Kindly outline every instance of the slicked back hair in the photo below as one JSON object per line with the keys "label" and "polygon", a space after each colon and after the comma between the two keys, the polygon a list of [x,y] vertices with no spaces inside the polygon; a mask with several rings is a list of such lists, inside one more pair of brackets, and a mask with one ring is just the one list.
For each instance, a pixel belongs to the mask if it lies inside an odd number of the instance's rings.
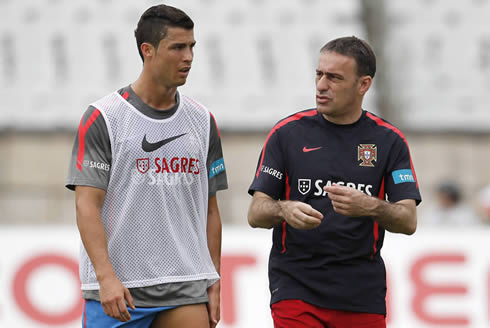
{"label": "slicked back hair", "polygon": [[178,27],[190,30],[194,28],[194,23],[190,17],[186,13],[179,9],[174,7],[161,4],[153,6],[146,10],[142,15],[138,23],[135,31],[134,31],[138,49],[138,51],[143,61],[145,60],[141,50],[141,44],[147,42],[157,49],[161,40],[165,38],[169,27]]}
{"label": "slicked back hair", "polygon": [[365,76],[370,76],[374,78],[376,70],[376,56],[371,46],[365,41],[354,36],[342,37],[330,41],[322,47],[320,52],[334,52],[345,56],[352,57],[356,63],[358,77]]}

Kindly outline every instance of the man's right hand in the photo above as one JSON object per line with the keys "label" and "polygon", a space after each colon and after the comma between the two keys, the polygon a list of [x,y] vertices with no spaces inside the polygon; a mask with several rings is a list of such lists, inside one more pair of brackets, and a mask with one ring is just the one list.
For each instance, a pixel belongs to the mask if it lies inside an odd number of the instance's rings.
{"label": "man's right hand", "polygon": [[309,204],[298,201],[284,200],[276,200],[267,194],[259,191],[255,191],[248,212],[248,221],[250,225],[255,228],[265,228],[269,229],[279,225],[285,221],[291,226],[297,229],[313,229],[319,226],[323,219],[323,214],[312,207]]}
{"label": "man's right hand", "polygon": [[309,204],[298,201],[291,201],[288,200],[284,201],[278,201],[281,208],[280,214],[288,224],[294,228],[307,230],[316,228],[320,225],[323,219],[323,214],[315,209],[311,206]]}
{"label": "man's right hand", "polygon": [[120,321],[124,322],[129,321],[131,317],[127,308],[126,303],[134,310],[135,308],[133,299],[129,291],[114,275],[108,278],[100,281],[100,301],[106,314]]}

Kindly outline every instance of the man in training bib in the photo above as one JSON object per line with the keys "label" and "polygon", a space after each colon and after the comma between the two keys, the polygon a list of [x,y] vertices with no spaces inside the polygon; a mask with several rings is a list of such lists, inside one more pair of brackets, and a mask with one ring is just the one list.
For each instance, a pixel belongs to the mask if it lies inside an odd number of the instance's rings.
{"label": "man in training bib", "polygon": [[82,242],[80,257],[80,276],[85,303],[81,327],[199,327],[215,327],[219,321],[220,293],[221,222],[216,197],[216,191],[228,188],[219,132],[212,114],[207,109],[192,99],[180,93],[177,88],[185,83],[192,65],[194,44],[193,21],[180,9],[164,5],[156,5],[145,11],[139,20],[135,33],[139,53],[143,61],[143,70],[135,82],[98,100],[89,106],[82,118],[74,144],[66,186],[75,191],[77,222]]}

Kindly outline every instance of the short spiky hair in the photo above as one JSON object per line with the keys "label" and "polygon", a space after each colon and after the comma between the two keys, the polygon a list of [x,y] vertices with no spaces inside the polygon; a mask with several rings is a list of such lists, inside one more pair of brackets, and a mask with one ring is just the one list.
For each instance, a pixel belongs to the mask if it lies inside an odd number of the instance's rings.
{"label": "short spiky hair", "polygon": [[346,56],[354,58],[357,66],[357,73],[359,77],[367,75],[373,77],[375,76],[376,68],[376,56],[371,46],[365,41],[353,36],[349,37],[343,37],[332,40],[322,47],[320,52],[334,52]]}
{"label": "short spiky hair", "polygon": [[138,50],[143,61],[144,59],[141,49],[141,44],[146,42],[157,48],[161,40],[165,38],[167,34],[168,27],[178,27],[190,30],[194,28],[194,23],[188,15],[180,9],[162,4],[153,6],[146,10],[142,15],[135,30],[135,34]]}

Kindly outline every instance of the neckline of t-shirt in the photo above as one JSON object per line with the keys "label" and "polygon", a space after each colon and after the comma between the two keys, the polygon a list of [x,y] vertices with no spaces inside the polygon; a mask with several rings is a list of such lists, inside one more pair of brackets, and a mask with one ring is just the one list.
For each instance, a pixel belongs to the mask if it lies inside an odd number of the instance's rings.
{"label": "neckline of t-shirt", "polygon": [[361,115],[358,120],[352,123],[348,124],[338,124],[328,121],[318,110],[318,114],[320,118],[325,124],[330,126],[333,127],[344,129],[347,129],[355,127],[359,125],[361,121],[365,118],[366,114],[366,111],[364,110],[363,109]]}
{"label": "neckline of t-shirt", "polygon": [[158,120],[167,119],[173,116],[176,112],[180,104],[180,95],[178,91],[176,93],[176,104],[167,110],[162,110],[156,109],[144,103],[141,99],[134,91],[131,87],[131,84],[121,89],[120,93],[121,95],[128,91],[129,97],[125,100],[131,105],[142,114],[150,118]]}

